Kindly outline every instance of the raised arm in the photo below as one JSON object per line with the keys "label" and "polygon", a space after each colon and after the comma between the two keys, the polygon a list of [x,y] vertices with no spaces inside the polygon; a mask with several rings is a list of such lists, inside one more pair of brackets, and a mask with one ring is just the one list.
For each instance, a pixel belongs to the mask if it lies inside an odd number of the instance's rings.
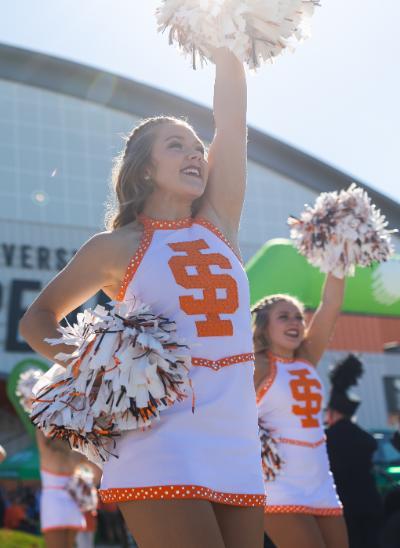
{"label": "raised arm", "polygon": [[203,208],[200,213],[214,222],[224,231],[227,237],[236,240],[244,198],[246,175],[247,136],[246,119],[247,96],[245,72],[242,64],[228,49],[220,49],[215,52],[214,58],[216,67],[216,73],[214,93],[214,109],[215,135],[209,151],[209,166],[210,170]]}
{"label": "raised arm", "polygon": [[328,345],[341,309],[343,300],[345,283],[345,279],[339,279],[328,273],[326,278],[323,290],[321,303],[314,314],[304,340],[299,351],[299,356],[303,357],[315,365],[317,365]]}

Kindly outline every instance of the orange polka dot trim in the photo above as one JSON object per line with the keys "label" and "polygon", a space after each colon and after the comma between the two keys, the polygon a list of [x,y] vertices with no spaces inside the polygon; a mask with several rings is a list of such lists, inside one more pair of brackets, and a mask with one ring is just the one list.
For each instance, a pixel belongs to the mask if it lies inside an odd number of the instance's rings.
{"label": "orange polka dot trim", "polygon": [[257,404],[259,403],[271,387],[276,377],[277,373],[277,366],[275,361],[273,360],[271,363],[271,372],[270,374],[264,383],[262,383],[257,391],[256,396],[256,400]]}
{"label": "orange polka dot trim", "polygon": [[142,260],[147,250],[151,244],[154,232],[150,229],[145,227],[140,245],[135,254],[130,261],[126,270],[125,275],[123,279],[116,299],[118,301],[123,301],[127,288],[134,276],[139,267]]}
{"label": "orange polka dot trim", "polygon": [[272,362],[279,362],[283,363],[290,364],[295,362],[304,363],[315,368],[316,366],[310,362],[303,358],[299,358],[295,357],[291,358],[286,358],[276,355],[269,351],[267,351],[267,358]]}
{"label": "orange polka dot trim", "polygon": [[265,506],[264,511],[266,513],[275,513],[284,514],[299,513],[320,516],[343,516],[343,510],[341,507],[331,508],[317,508],[299,505],[285,505],[283,506]]}
{"label": "orange polka dot trim", "polygon": [[174,230],[182,228],[187,228],[193,225],[194,220],[192,217],[188,217],[177,220],[159,220],[148,217],[144,215],[138,215],[138,221],[142,223],[145,228],[153,230]]}
{"label": "orange polka dot trim", "polygon": [[312,448],[316,448],[324,444],[326,440],[325,436],[323,438],[316,442],[308,442],[300,440],[293,439],[287,438],[278,438],[278,442],[297,446]]}
{"label": "orange polka dot trim", "polygon": [[151,500],[192,499],[197,499],[208,500],[212,502],[235,506],[254,507],[265,506],[266,500],[265,495],[234,494],[215,491],[206,487],[191,485],[173,485],[169,486],[159,486],[135,488],[114,488],[103,490],[99,490],[100,497],[103,503]]}
{"label": "orange polka dot trim", "polygon": [[224,367],[240,363],[249,362],[253,365],[254,357],[254,353],[248,353],[246,354],[235,355],[228,357],[224,358],[214,361],[203,358],[192,358],[192,365],[199,367],[206,367],[210,368],[214,370],[218,370]]}

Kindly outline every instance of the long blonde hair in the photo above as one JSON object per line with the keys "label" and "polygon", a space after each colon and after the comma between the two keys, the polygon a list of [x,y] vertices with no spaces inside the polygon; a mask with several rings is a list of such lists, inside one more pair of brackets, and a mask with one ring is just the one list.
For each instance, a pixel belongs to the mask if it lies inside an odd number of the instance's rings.
{"label": "long blonde hair", "polygon": [[273,294],[265,297],[256,303],[251,309],[253,324],[253,344],[255,353],[265,351],[269,349],[270,343],[268,340],[266,333],[266,329],[268,326],[270,318],[270,314],[275,305],[280,302],[287,302],[297,306],[303,315],[304,313],[304,304],[295,297],[284,294]]}
{"label": "long blonde hair", "polygon": [[[136,220],[137,216],[141,213],[147,199],[153,191],[154,183],[145,173],[151,165],[152,150],[155,138],[156,130],[160,125],[168,123],[179,124],[192,128],[185,120],[169,116],[158,116],[145,119],[127,136],[125,146],[121,153],[115,158],[112,173],[112,189],[107,205],[105,223],[107,230],[114,230]],[[195,202],[193,208],[197,207]]]}

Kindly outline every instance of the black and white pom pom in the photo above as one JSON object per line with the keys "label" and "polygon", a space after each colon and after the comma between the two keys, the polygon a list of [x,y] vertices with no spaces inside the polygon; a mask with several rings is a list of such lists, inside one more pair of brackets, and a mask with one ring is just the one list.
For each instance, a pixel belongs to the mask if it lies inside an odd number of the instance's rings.
{"label": "black and white pom pom", "polygon": [[274,481],[277,475],[281,473],[284,462],[280,456],[278,450],[277,441],[272,437],[271,432],[259,425],[259,434],[261,442],[261,452],[263,473],[265,481]]}
{"label": "black and white pom pom", "polygon": [[394,249],[391,243],[391,233],[396,232],[386,230],[387,224],[385,218],[371,201],[367,193],[353,183],[348,189],[337,192],[323,193],[319,195],[313,207],[307,206],[299,218],[290,217],[288,223],[291,228],[291,237],[299,251],[312,265],[317,267],[324,273],[331,273],[340,279],[346,276],[354,276],[356,266],[366,267],[375,262],[387,261],[393,253]]}
{"label": "black and white pom pom", "polygon": [[67,485],[66,489],[77,504],[81,512],[95,512],[98,504],[98,496],[96,487],[94,485],[94,474],[90,469],[84,466],[79,466],[74,473]]}
{"label": "black and white pom pom", "polygon": [[400,257],[397,256],[379,265],[373,272],[373,284],[372,286],[374,298],[379,302],[386,305],[391,305],[400,300]]}
{"label": "black and white pom pom", "polygon": [[16,387],[16,396],[18,397],[22,407],[28,413],[30,413],[32,407],[33,395],[33,388],[44,373],[41,369],[37,368],[30,368],[21,373],[18,379]]}
{"label": "black and white pom pom", "polygon": [[265,62],[273,60],[287,48],[292,49],[296,43],[308,37],[310,33],[310,22],[315,6],[319,5],[319,0],[163,0],[157,11],[157,18],[160,31],[168,30],[170,44],[176,43],[183,53],[191,56],[195,68],[197,56],[201,61],[212,60],[213,52],[216,48],[227,47],[243,62],[253,69]]}
{"label": "black and white pom pom", "polygon": [[59,365],[54,366],[54,378],[51,378],[51,371],[47,374],[48,382],[41,385],[35,396],[31,416],[32,422],[43,430],[46,436],[67,440],[73,448],[85,454],[87,458],[99,464],[107,460],[112,451],[113,439],[123,431],[149,427],[153,420],[158,419],[161,411],[186,398],[191,390],[189,371],[191,361],[187,353],[187,347],[176,341],[175,324],[164,317],[152,314],[147,306],[137,303],[133,308],[125,303],[113,303],[114,307],[108,311],[100,306],[77,315],[77,324],[58,328],[62,335],[60,339],[47,340],[51,345],[66,344],[77,348],[70,354],[58,354],[55,359],[69,363],[62,372]]}

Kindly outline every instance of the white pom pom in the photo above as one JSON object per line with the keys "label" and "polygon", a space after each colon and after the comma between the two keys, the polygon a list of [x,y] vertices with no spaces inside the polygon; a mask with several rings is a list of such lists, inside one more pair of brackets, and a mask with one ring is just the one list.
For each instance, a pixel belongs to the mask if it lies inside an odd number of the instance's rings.
{"label": "white pom pom", "polygon": [[137,303],[133,309],[124,304],[117,304],[108,312],[103,309],[87,310],[78,317],[77,325],[60,327],[61,339],[52,340],[50,344],[61,344],[68,340],[77,349],[68,357],[69,363],[60,376],[60,367],[56,366],[53,374],[48,374],[45,382],[41,384],[33,403],[31,419],[46,435],[68,440],[72,448],[83,453],[94,462],[101,465],[112,451],[112,439],[125,430],[149,427],[154,419],[158,420],[161,411],[186,398],[192,387],[189,378],[190,358],[182,353],[188,349],[175,340],[175,324],[160,316],[153,315],[147,306]]}
{"label": "white pom pom", "polygon": [[391,305],[400,299],[400,257],[396,257],[379,265],[373,273],[373,294],[376,300],[381,303],[387,305]]}
{"label": "white pom pom", "polygon": [[354,276],[355,266],[368,267],[374,262],[386,261],[394,253],[390,235],[394,232],[386,229],[387,224],[385,218],[373,204],[365,191],[353,184],[347,189],[339,192],[323,193],[319,195],[313,207],[307,206],[299,219],[292,217],[288,221],[291,228],[291,237],[299,251],[303,254],[312,265],[318,267],[324,274],[329,272],[337,277]]}
{"label": "white pom pom", "polygon": [[33,389],[41,377],[44,373],[41,369],[35,368],[31,368],[24,371],[19,377],[16,387],[16,394],[20,401],[21,405],[26,412],[30,413],[32,405],[33,397]]}
{"label": "white pom pom", "polygon": [[94,485],[94,474],[90,469],[84,466],[79,466],[74,473],[67,485],[66,489],[77,504],[81,512],[95,512],[98,504],[98,499],[97,490]]}
{"label": "white pom pom", "polygon": [[310,22],[315,6],[319,4],[318,0],[164,0],[156,12],[160,32],[169,29],[169,42],[177,44],[184,54],[188,54],[192,57],[194,69],[197,55],[201,61],[208,59],[212,60],[213,52],[216,48],[226,47],[251,68],[257,68],[262,62],[271,61],[286,49],[292,49],[296,43],[308,37],[310,33]]}

